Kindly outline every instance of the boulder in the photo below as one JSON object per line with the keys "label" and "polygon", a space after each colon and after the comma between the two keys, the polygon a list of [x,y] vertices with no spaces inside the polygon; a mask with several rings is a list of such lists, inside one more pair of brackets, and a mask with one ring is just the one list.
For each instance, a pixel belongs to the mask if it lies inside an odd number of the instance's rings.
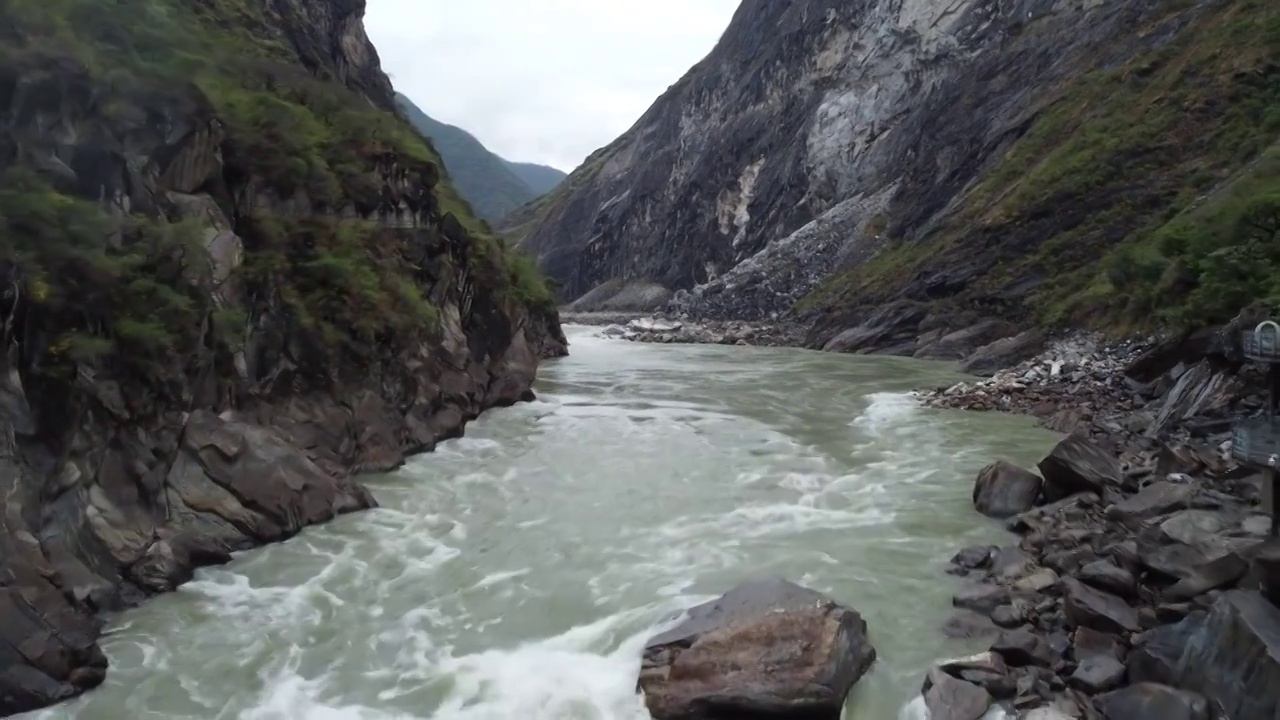
{"label": "boulder", "polygon": [[1009,593],[1006,589],[992,584],[983,583],[965,587],[953,596],[952,601],[954,607],[969,610],[988,615],[1009,600]]}
{"label": "boulder", "polygon": [[1122,479],[1118,460],[1114,455],[1105,451],[1082,434],[1073,434],[1062,440],[1038,465],[1044,480],[1044,492],[1047,499],[1054,501],[1066,498],[1079,493],[1092,492],[1102,495],[1106,489],[1117,487]]}
{"label": "boulder", "polygon": [[[994,698],[1010,698],[1016,690],[1016,680],[1010,675],[1008,666],[1000,656],[993,652],[986,652],[968,657],[949,660],[938,666],[945,673],[955,678],[981,686]],[[925,685],[925,692],[929,690],[929,684]]]}
{"label": "boulder", "polygon": [[1166,600],[1189,599],[1214,589],[1235,584],[1249,571],[1249,562],[1236,553],[1229,553],[1220,557],[1208,561],[1190,569],[1188,574],[1163,593]]}
{"label": "boulder", "polygon": [[1166,481],[1159,481],[1145,487],[1138,493],[1108,508],[1107,517],[1119,521],[1148,519],[1176,510],[1188,507],[1198,490],[1198,486],[1188,483],[1177,483]]}
{"label": "boulder", "polygon": [[1171,684],[1203,694],[1220,705],[1228,718],[1274,718],[1280,711],[1280,611],[1256,591],[1233,590],[1223,593],[1204,616],[1191,615],[1167,632],[1168,641],[1152,648],[1150,660],[1142,670],[1149,673],[1172,673]]}
{"label": "boulder", "polygon": [[1132,574],[1128,571],[1107,560],[1098,560],[1083,566],[1076,576],[1079,580],[1098,589],[1116,594],[1122,597],[1134,597],[1136,590],[1136,582]]}
{"label": "boulder", "polygon": [[990,375],[1030,358],[1043,347],[1045,340],[1043,333],[1032,330],[1010,337],[1000,339],[978,348],[965,359],[961,371],[976,375]]}
{"label": "boulder", "polygon": [[1074,627],[1088,627],[1104,632],[1113,633],[1136,632],[1141,628],[1137,611],[1122,598],[1091,588],[1075,579],[1069,577],[1063,579],[1064,597],[1064,609],[1067,621]]}
{"label": "boulder", "polygon": [[1125,666],[1115,658],[1104,655],[1091,655],[1079,662],[1075,670],[1068,679],[1068,684],[1073,687],[1089,694],[1096,694],[1115,689],[1122,684],[1126,671]]}
{"label": "boulder", "polygon": [[969,639],[992,636],[998,633],[999,629],[990,618],[968,610],[959,610],[951,615],[944,623],[942,627],[942,632],[946,637],[954,639]]}
{"label": "boulder", "polygon": [[638,686],[654,720],[695,720],[708,717],[803,718],[838,720],[848,692],[874,662],[876,653],[867,636],[867,625],[857,612],[824,595],[779,578],[762,578],[742,583],[714,601],[690,609],[687,618],[676,627],[650,639],[644,651]]}
{"label": "boulder", "polygon": [[1040,494],[1043,481],[1039,476],[1003,460],[999,460],[983,468],[978,474],[973,491],[973,503],[979,512],[989,517],[1000,519],[1008,518],[1024,512],[1032,508]]}
{"label": "boulder", "polygon": [[1044,639],[1028,631],[1022,630],[1012,630],[1001,633],[991,647],[991,651],[1000,655],[1008,665],[1016,667],[1034,666],[1049,667],[1054,663],[1051,649]]}
{"label": "boulder", "polygon": [[936,668],[929,673],[924,696],[930,720],[978,720],[984,716],[992,703],[992,697],[988,691],[982,687],[956,678]]}
{"label": "boulder", "polygon": [[992,555],[998,547],[987,545],[977,545],[964,548],[951,558],[951,564],[960,569],[967,571],[984,568],[990,564]]}
{"label": "boulder", "polygon": [[1124,651],[1122,645],[1112,636],[1087,627],[1078,627],[1074,632],[1072,643],[1072,650],[1074,658],[1079,662],[1091,657],[1100,655],[1119,660],[1124,659]]}
{"label": "boulder", "polygon": [[[1139,683],[1095,698],[1095,704],[1106,720],[1212,720],[1209,704],[1205,697],[1196,693],[1152,683]],[[1261,716],[1231,716],[1236,717],[1265,717]]]}

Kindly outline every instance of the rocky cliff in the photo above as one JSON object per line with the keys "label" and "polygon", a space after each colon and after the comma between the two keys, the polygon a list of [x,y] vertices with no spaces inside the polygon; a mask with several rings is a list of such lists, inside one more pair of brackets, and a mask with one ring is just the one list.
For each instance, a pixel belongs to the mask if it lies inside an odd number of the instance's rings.
{"label": "rocky cliff", "polygon": [[670,310],[704,318],[757,319],[789,315],[813,328],[807,344],[835,350],[922,353],[938,338],[964,329],[978,343],[1030,326],[1086,324],[1121,330],[1229,319],[1252,295],[1280,300],[1275,274],[1280,121],[1280,9],[1265,0],[955,0],[946,3],[917,0],[744,0],[719,43],[618,140],[596,153],[543,201],[514,214],[504,225],[574,299],[611,280],[656,282],[678,292]]}
{"label": "rocky cliff", "polygon": [[443,178],[435,151],[396,114],[392,90],[361,24],[365,0],[152,0],[123,6],[89,0],[10,0],[0,10],[0,493],[0,716],[36,708],[93,688],[106,674],[97,617],[183,583],[197,566],[227,561],[234,551],[289,537],[305,526],[375,504],[351,473],[393,468],[409,453],[430,449],[484,409],[528,399],[538,359],[566,351],[550,295],[529,264],[483,233]]}

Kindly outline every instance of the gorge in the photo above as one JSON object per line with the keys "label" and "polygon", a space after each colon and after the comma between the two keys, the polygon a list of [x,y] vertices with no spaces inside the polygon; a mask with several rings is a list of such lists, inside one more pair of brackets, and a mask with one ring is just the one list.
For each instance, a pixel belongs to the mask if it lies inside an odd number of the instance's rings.
{"label": "gorge", "polygon": [[565,178],[497,158],[465,131],[434,122],[394,89],[362,24],[366,0],[10,0],[0,7],[0,691],[0,714],[39,718],[347,718],[698,720],[746,710],[768,717],[964,720],[1264,720],[1280,712],[1280,555],[1263,508],[1272,487],[1235,457],[1234,421],[1264,414],[1264,380],[1240,347],[1244,335],[1280,308],[1280,6],[1266,0],[743,0],[717,45],[624,133]]}
{"label": "gorge", "polygon": [[1280,91],[1274,53],[1280,42],[1280,12],[1272,2],[1241,0],[863,2],[746,0],[717,45],[619,138],[594,154],[553,192],[508,217],[499,227],[537,258],[575,310],[658,310],[695,320],[776,320],[805,330],[805,346],[850,352],[873,351],[939,356],[927,346],[940,335],[970,330],[966,351],[1021,330],[1085,326],[1124,334],[1225,322],[1252,299],[1276,298],[1275,188]]}

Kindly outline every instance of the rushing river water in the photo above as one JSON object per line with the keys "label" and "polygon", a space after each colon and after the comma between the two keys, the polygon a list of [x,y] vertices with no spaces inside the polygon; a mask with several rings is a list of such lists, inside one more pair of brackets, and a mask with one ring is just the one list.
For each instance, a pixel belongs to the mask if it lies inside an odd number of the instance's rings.
{"label": "rushing river water", "polygon": [[462,438],[414,459],[400,471],[368,480],[383,507],[308,530],[286,543],[243,554],[228,566],[201,570],[193,583],[114,619],[104,644],[113,666],[102,689],[31,717],[49,720],[436,718],[440,720],[599,720],[647,718],[634,689],[643,639],[689,605],[708,599],[753,574],[776,573],[836,596],[864,613],[880,659],[850,697],[849,720],[894,720],[912,699],[931,660],[976,650],[939,634],[955,584],[941,569],[961,545],[1002,538],[1002,531],[970,508],[974,472],[998,455],[1030,464],[1049,448],[1054,437],[1022,418],[921,409],[905,391],[958,378],[947,366],[916,361],[763,348],[646,345],[597,338],[591,328],[572,327],[571,356],[542,365],[538,401],[485,414]]}

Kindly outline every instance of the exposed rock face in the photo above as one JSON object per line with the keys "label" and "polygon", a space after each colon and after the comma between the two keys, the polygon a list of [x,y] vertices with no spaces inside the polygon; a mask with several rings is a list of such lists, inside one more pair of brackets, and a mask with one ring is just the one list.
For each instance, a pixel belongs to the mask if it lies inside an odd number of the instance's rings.
{"label": "exposed rock face", "polygon": [[823,595],[780,579],[770,578],[745,582],[715,601],[690,609],[688,618],[678,626],[651,639],[646,646],[639,681],[648,708],[656,720],[700,720],[713,717],[735,717],[838,720],[848,692],[874,662],[876,653],[868,638],[866,624],[858,613]]}
{"label": "exposed rock face", "polygon": [[[429,450],[483,410],[529,399],[538,359],[566,352],[554,309],[511,291],[505,261],[440,206],[449,193],[426,145],[394,117],[391,88],[364,33],[362,0],[272,0],[260,13],[213,0],[166,5],[156,17],[126,16],[89,1],[78,7],[73,36],[43,36],[47,17],[74,4],[18,4],[0,11],[0,212],[3,352],[0,371],[0,716],[36,708],[96,686],[106,672],[97,616],[178,586],[199,566],[227,561],[231,552],[286,538],[305,527],[375,503],[351,473],[394,468],[410,453]],[[269,108],[318,112],[296,123],[332,121],[335,133],[351,113],[366,132],[301,146],[307,125],[274,136]],[[99,45],[92,68],[72,59],[101,34],[143,32],[151,65],[139,66]],[[167,75],[178,42],[183,62],[234,43],[260,42],[263,56],[242,67],[223,55]],[[273,166],[272,145],[282,144],[313,155]],[[240,112],[255,102],[261,126],[248,133]]]}
{"label": "exposed rock face", "polygon": [[[1056,274],[1095,264],[1128,231],[1119,222],[1103,247],[1092,234],[1088,249],[1030,260],[1055,233],[1073,233],[1083,217],[1119,200],[1051,189],[1009,212],[999,205],[1014,183],[999,184],[979,199],[978,187],[1054,101],[1063,83],[1094,69],[1103,72],[1165,45],[1204,11],[1224,6],[1207,0],[1175,13],[1158,0],[1114,2],[869,2],[745,0],[714,50],[665,93],[627,133],[594,154],[556,191],[507,224],[573,300],[611,280],[649,279],[677,292],[670,311],[702,319],[763,319],[788,313],[837,270],[861,267],[883,253],[903,250],[901,264],[887,259],[870,283],[827,288],[799,311],[798,322],[817,321],[805,344],[840,351],[892,349],[903,354],[968,352],[999,339],[988,335],[992,318],[1028,326],[1032,294]],[[922,259],[909,249],[937,234],[948,240]],[[1064,132],[1075,132],[1079,119],[1072,115]]]}

